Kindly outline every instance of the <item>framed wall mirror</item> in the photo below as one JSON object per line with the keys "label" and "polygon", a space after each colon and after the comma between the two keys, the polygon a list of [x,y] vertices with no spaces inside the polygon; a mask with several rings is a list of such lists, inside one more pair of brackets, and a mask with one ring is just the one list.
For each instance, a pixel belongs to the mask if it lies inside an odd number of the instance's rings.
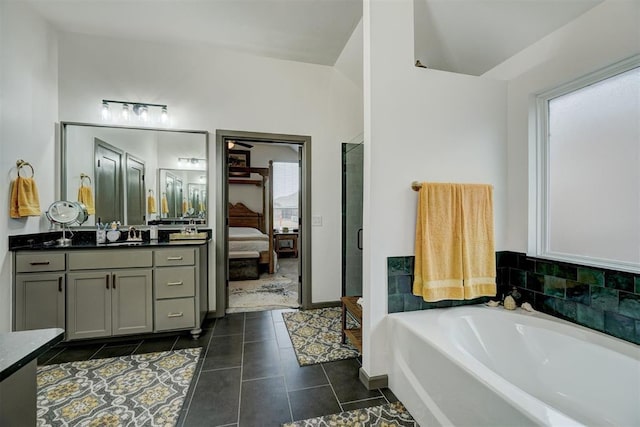
{"label": "framed wall mirror", "polygon": [[[89,212],[95,211],[83,225],[94,227],[98,221],[105,223],[120,221],[122,225],[177,224],[193,221],[206,225],[207,204],[208,148],[208,131],[142,128],[61,122],[61,159],[60,200],[81,201],[87,205]],[[197,191],[197,198],[191,197]]]}

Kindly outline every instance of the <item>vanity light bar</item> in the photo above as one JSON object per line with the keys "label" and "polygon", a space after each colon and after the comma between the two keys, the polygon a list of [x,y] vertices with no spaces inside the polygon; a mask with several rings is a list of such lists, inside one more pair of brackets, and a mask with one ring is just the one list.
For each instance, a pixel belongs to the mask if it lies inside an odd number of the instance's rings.
{"label": "vanity light bar", "polygon": [[102,99],[102,120],[110,120],[111,118],[110,104],[122,104],[122,111],[121,116],[124,121],[129,121],[132,112],[141,121],[145,123],[149,121],[149,107],[156,107],[160,109],[160,120],[163,124],[168,122],[168,107],[164,104],[160,104],[137,102],[110,100]]}

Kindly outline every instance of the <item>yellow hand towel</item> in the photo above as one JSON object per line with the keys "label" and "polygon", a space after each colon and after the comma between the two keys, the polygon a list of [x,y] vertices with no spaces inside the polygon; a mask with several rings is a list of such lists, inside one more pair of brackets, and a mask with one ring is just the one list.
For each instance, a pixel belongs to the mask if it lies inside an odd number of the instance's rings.
{"label": "yellow hand towel", "polygon": [[153,195],[149,195],[147,199],[147,210],[149,214],[153,214],[157,212],[156,209],[156,201],[154,196]]}
{"label": "yellow hand towel", "polygon": [[419,193],[418,209],[416,225],[415,254],[415,265],[413,289],[413,295],[422,296],[425,301],[432,302],[448,299],[453,300],[464,300],[462,257],[462,225],[460,219],[460,193],[458,188],[455,184],[433,183],[423,183]]}
{"label": "yellow hand towel", "polygon": [[161,201],[161,213],[163,214],[167,214],[169,211],[168,206],[168,202],[166,196],[167,195],[163,195]]}
{"label": "yellow hand towel", "polygon": [[471,299],[483,296],[496,296],[496,279],[495,250],[493,216],[493,190],[490,185],[470,184],[460,184],[462,212],[462,255],[465,299]]}
{"label": "yellow hand towel", "polygon": [[27,178],[18,176],[12,185],[10,207],[10,214],[11,218],[18,218],[28,216],[38,216],[41,214],[39,202],[39,196],[37,187],[34,178]]}
{"label": "yellow hand towel", "polygon": [[95,207],[94,200],[91,188],[81,185],[78,191],[78,201],[85,205],[88,214],[91,215],[95,214]]}
{"label": "yellow hand towel", "polygon": [[183,214],[188,212],[188,203],[185,198],[182,203],[182,210]]}

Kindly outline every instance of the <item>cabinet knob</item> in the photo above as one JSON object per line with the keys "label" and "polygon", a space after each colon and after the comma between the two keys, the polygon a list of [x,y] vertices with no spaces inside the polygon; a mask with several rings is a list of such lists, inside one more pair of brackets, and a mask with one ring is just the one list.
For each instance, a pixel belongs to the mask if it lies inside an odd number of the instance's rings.
{"label": "cabinet knob", "polygon": [[34,266],[43,265],[49,265],[50,263],[50,261],[42,261],[38,262],[30,262],[30,265]]}
{"label": "cabinet knob", "polygon": [[61,292],[62,292],[62,276],[59,276],[58,279],[58,291]]}
{"label": "cabinet knob", "polygon": [[167,259],[168,261],[179,260],[183,260],[183,257],[181,256],[168,256]]}
{"label": "cabinet knob", "polygon": [[109,289],[109,280],[110,276],[108,273],[106,276],[106,289]]}

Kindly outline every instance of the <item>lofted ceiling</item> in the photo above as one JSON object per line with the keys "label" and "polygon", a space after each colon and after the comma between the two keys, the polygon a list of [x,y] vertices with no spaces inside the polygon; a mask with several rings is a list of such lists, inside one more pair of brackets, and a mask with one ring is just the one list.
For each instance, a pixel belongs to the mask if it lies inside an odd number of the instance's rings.
{"label": "lofted ceiling", "polygon": [[[62,31],[138,40],[184,43],[204,43],[262,56],[333,66],[362,16],[362,0],[26,0],[46,19]],[[431,68],[467,74],[480,75],[598,4],[603,0],[379,0],[384,1],[413,1],[415,12],[415,58]]]}
{"label": "lofted ceiling", "polygon": [[571,21],[603,1],[604,0],[414,0],[415,56],[424,65],[430,68],[472,75],[481,75],[527,47]]}

